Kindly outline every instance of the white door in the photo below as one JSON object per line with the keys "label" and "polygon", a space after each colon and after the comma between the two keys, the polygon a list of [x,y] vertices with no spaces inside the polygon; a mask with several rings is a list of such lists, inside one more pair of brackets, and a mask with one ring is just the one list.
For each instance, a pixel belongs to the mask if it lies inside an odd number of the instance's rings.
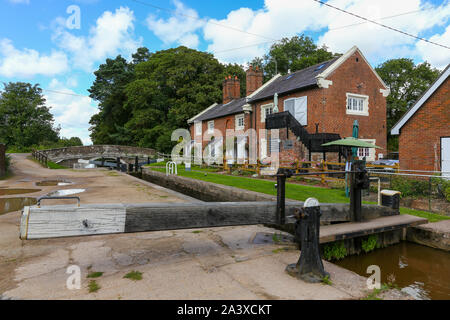
{"label": "white door", "polygon": [[295,117],[301,125],[306,126],[307,124],[307,96],[296,99],[295,108]]}
{"label": "white door", "polygon": [[441,138],[441,171],[444,172],[442,175],[448,177],[450,177],[450,137],[444,137],[446,138]]}
{"label": "white door", "polygon": [[307,97],[305,96],[306,97],[295,98],[286,100],[284,104],[285,111],[289,111],[296,119],[300,124],[306,126],[307,124]]}

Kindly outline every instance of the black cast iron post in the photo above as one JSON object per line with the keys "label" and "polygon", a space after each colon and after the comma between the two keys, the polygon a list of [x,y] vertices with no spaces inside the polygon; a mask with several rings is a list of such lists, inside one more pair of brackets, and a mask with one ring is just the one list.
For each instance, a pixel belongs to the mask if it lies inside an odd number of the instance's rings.
{"label": "black cast iron post", "polygon": [[296,238],[300,239],[301,247],[301,255],[297,263],[288,265],[286,271],[291,275],[310,283],[314,283],[321,282],[325,277],[330,276],[324,269],[323,263],[320,254],[319,243],[320,221],[321,212],[318,200],[314,198],[310,198],[305,201],[304,207],[297,211],[295,216],[297,220],[295,227]]}
{"label": "black cast iron post", "polygon": [[138,172],[139,162],[138,156],[136,156],[135,159],[135,164],[134,169],[135,167],[135,172]]}
{"label": "black cast iron post", "polygon": [[277,207],[276,216],[277,224],[281,225],[285,224],[285,193],[286,179],[292,176],[293,174],[292,170],[286,169],[282,169],[280,168],[277,173]]}
{"label": "black cast iron post", "polygon": [[350,187],[350,207],[351,221],[358,222],[362,222],[362,190],[370,188],[370,178],[365,166],[365,161],[355,160],[353,163],[352,172],[350,175],[351,186]]}

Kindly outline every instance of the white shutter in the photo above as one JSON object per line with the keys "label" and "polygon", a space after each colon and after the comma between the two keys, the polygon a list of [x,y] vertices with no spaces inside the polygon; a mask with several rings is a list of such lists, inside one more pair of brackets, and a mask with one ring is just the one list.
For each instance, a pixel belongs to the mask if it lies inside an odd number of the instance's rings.
{"label": "white shutter", "polygon": [[306,126],[307,124],[307,97],[305,96],[306,97],[302,97],[295,99],[295,117],[300,124]]}
{"label": "white shutter", "polygon": [[284,111],[287,111],[291,113],[291,115],[295,117],[295,99],[289,99],[284,102]]}

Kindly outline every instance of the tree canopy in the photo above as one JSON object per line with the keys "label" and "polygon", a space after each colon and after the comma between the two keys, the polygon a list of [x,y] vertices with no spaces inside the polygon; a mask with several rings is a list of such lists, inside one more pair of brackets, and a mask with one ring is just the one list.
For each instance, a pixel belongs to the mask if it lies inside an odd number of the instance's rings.
{"label": "tree canopy", "polygon": [[59,132],[60,128],[54,128],[54,119],[49,108],[45,105],[46,101],[42,94],[42,89],[37,85],[32,85],[28,83],[18,82],[15,83],[11,82],[4,85],[4,89],[1,93],[0,98],[0,141],[4,142],[8,147],[13,146],[20,148],[24,148],[45,143],[53,143],[59,141]]}
{"label": "tree canopy", "polygon": [[162,151],[169,152],[174,144],[170,141],[172,129],[187,127],[187,120],[215,102],[219,102],[222,98],[222,82],[226,75],[238,76],[241,81],[241,92],[245,93],[245,73],[242,67],[238,65],[224,65],[219,62],[210,54],[182,47],[150,53],[144,48],[140,48],[133,56],[133,60],[129,63],[119,55],[115,60],[109,59],[95,73],[96,78],[90,90],[91,97],[99,101],[100,112],[91,118],[91,137],[95,145],[106,143],[136,145],[142,147],[150,147]]}
{"label": "tree canopy", "polygon": [[264,70],[265,79],[268,80],[278,73],[283,74],[287,74],[289,71],[294,72],[305,68],[331,59],[339,55],[328,51],[327,47],[324,46],[319,48],[310,37],[302,35],[289,38],[284,38],[277,43],[272,45],[269,52],[262,57],[257,57],[252,60],[250,64],[258,66]]}
{"label": "tree canopy", "polygon": [[398,150],[398,139],[390,136],[390,131],[392,128],[404,114],[418,99],[429,87],[436,79],[439,75],[439,70],[432,68],[430,64],[426,62],[416,65],[412,59],[401,58],[389,60],[374,68],[386,84],[390,89],[390,94],[387,98],[387,125],[389,141],[389,149],[394,150]]}

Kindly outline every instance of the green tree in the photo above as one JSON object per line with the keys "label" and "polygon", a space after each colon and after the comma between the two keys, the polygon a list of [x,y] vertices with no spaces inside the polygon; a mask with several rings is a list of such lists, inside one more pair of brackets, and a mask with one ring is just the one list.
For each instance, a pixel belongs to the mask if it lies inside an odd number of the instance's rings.
{"label": "green tree", "polygon": [[83,146],[82,140],[78,137],[72,137],[70,138],[61,138],[58,143],[59,146],[62,147],[80,146]]}
{"label": "green tree", "polygon": [[426,62],[415,65],[412,59],[401,58],[389,60],[383,63],[376,68],[377,72],[390,89],[390,94],[387,98],[387,119],[388,141],[388,148],[393,151],[398,150],[398,137],[394,137],[390,136],[390,131],[395,124],[429,87],[435,81],[439,74],[437,69],[432,68],[430,64]]}
{"label": "green tree", "polygon": [[102,64],[95,73],[96,78],[93,84],[89,90],[91,98],[99,101],[99,106],[100,112],[91,118],[90,123],[91,138],[94,144],[128,144],[122,139],[117,139],[117,128],[123,127],[125,123],[129,120],[130,116],[123,107],[126,100],[125,89],[126,85],[132,81],[134,77],[134,66],[128,63],[124,58],[119,55],[114,59],[107,59],[106,63]]}
{"label": "green tree", "polygon": [[170,136],[173,129],[187,127],[187,120],[215,102],[219,102],[222,98],[222,80],[227,72],[233,72],[242,77],[243,69],[238,66],[228,66],[228,71],[210,54],[182,47],[160,51],[152,54],[148,60],[135,66],[135,80],[127,85],[125,91],[127,98],[124,104],[124,109],[132,115],[125,125],[125,129],[132,138],[132,144],[144,147],[151,147],[166,152],[170,151],[174,143],[170,141]]}
{"label": "green tree", "polygon": [[59,141],[59,132],[60,128],[54,128],[54,120],[53,116],[50,112],[50,108],[45,105],[46,101],[42,94],[42,89],[37,85],[32,85],[29,83],[17,82],[4,84],[4,89],[1,93],[0,98],[0,141],[6,142],[7,147],[26,148],[46,142],[53,143]]}
{"label": "green tree", "polygon": [[287,74],[289,70],[292,72],[302,69],[315,64],[329,60],[340,55],[331,53],[325,46],[318,48],[313,39],[307,36],[302,35],[289,38],[284,38],[276,44],[272,45],[269,53],[263,56],[262,58],[258,57],[253,59],[250,64],[261,67],[264,69],[265,80],[268,80],[278,73]]}

